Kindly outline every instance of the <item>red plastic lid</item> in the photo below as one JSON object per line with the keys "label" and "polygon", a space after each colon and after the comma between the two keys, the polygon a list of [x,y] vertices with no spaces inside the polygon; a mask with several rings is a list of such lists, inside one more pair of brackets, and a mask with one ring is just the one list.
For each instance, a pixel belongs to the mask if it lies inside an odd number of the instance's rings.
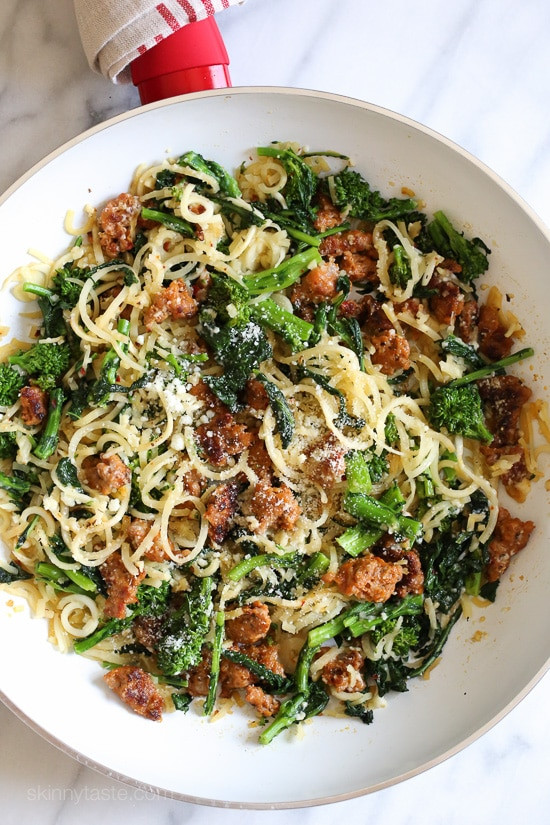
{"label": "red plastic lid", "polygon": [[139,91],[141,102],[145,104],[177,95],[204,90],[232,86],[228,70],[229,58],[217,25],[213,17],[209,17],[204,20],[187,25],[165,39],[133,61],[131,68],[132,81]]}

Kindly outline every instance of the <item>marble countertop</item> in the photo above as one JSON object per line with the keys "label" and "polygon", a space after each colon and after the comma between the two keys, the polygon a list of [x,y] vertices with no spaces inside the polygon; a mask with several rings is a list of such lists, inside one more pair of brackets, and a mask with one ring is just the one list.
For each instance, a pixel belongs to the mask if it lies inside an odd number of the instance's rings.
{"label": "marble countertop", "polygon": [[[550,48],[550,6],[546,0],[471,0],[374,3],[363,0],[250,0],[217,16],[229,52],[233,85],[282,85],[330,91],[356,97],[402,113],[433,128],[465,147],[506,179],[550,226]],[[323,808],[297,811],[257,812],[215,810],[150,796],[83,767],[36,735],[4,707],[0,705],[0,821],[5,825],[47,825],[143,823],[231,823],[274,822],[324,825],[342,816],[358,822],[387,821],[399,825],[425,820],[453,825],[467,820],[508,825],[518,821],[547,822],[550,797],[547,768],[550,757],[550,678],[548,674],[502,722],[455,757],[408,782],[363,798]],[[91,126],[139,104],[134,87],[113,85],[90,71],[81,50],[71,0],[2,0],[0,7],[0,144],[2,148],[1,192],[45,154]]]}

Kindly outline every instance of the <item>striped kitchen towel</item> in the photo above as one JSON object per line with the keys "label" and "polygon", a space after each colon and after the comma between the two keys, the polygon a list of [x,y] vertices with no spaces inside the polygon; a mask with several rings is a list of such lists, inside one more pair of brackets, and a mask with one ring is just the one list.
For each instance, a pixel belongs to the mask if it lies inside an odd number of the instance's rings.
{"label": "striped kitchen towel", "polygon": [[74,0],[74,7],[84,51],[91,67],[115,83],[130,82],[130,65],[133,60],[171,34],[187,24],[199,21],[243,0],[166,0],[160,3],[155,0]]}

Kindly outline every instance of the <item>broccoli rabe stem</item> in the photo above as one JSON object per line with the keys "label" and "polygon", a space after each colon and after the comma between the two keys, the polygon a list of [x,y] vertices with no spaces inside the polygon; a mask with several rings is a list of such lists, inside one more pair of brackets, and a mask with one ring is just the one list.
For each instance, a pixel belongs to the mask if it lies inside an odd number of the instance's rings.
{"label": "broccoli rabe stem", "polygon": [[416,540],[420,534],[422,529],[421,523],[409,517],[398,515],[389,506],[370,496],[360,493],[347,493],[344,499],[344,509],[351,515],[362,522],[390,529],[412,541]]}
{"label": "broccoli rabe stem", "polygon": [[249,305],[250,314],[261,326],[265,325],[287,341],[295,352],[303,350],[308,342],[313,329],[313,325],[284,309],[271,299],[266,299],[258,303]]}
{"label": "broccoli rabe stem", "polygon": [[347,529],[342,535],[335,539],[336,543],[350,556],[357,557],[367,549],[375,544],[382,535],[382,531],[374,527],[368,527],[362,524],[358,524]]}
{"label": "broccoli rabe stem", "polygon": [[444,385],[447,387],[460,387],[484,378],[500,370],[531,357],[534,355],[534,348],[524,348],[511,355],[499,360],[467,374]]}
{"label": "broccoli rabe stem", "polygon": [[266,727],[259,738],[259,743],[263,745],[269,744],[277,735],[297,722],[297,716],[306,700],[308,694],[304,693],[299,693],[282,703],[276,717],[273,722]]}
{"label": "broccoli rabe stem", "polygon": [[214,709],[220,673],[220,666],[222,647],[224,638],[225,624],[225,612],[222,610],[216,613],[214,621],[214,639],[212,647],[212,658],[209,683],[208,692],[203,708],[204,715],[210,715]]}
{"label": "broccoli rabe stem", "polygon": [[[120,357],[114,347],[107,351],[104,357],[99,376],[92,386],[88,395],[88,403],[98,406],[107,406],[111,393],[116,391],[117,372],[121,361]],[[117,327],[117,332],[124,336],[128,336],[130,329],[130,321],[121,318],[118,322]],[[124,341],[121,345],[122,351],[126,352],[128,348],[128,344]]]}
{"label": "broccoli rabe stem", "polygon": [[295,566],[299,556],[295,551],[281,555],[273,554],[261,554],[244,559],[232,568],[227,574],[227,578],[233,581],[238,581],[247,575],[253,570],[262,567],[270,565],[271,566],[283,568]]}
{"label": "broccoli rabe stem", "polygon": [[278,266],[261,272],[244,276],[244,284],[249,294],[254,295],[282,290],[294,284],[313,264],[319,265],[323,262],[317,249],[313,247],[307,249],[288,259]]}
{"label": "broccoli rabe stem", "polygon": [[19,498],[29,492],[31,485],[29,481],[22,478],[9,476],[2,472],[0,472],[0,488],[4,489],[14,497]]}
{"label": "broccoli rabe stem", "polygon": [[59,438],[59,433],[62,417],[62,409],[65,398],[63,390],[59,388],[55,388],[50,392],[49,409],[45,426],[37,446],[34,450],[34,454],[37,458],[44,460],[48,459],[56,450]]}
{"label": "broccoli rabe stem", "polygon": [[141,217],[145,220],[150,220],[161,224],[185,237],[194,237],[195,232],[190,223],[170,212],[164,212],[143,207],[141,211]]}

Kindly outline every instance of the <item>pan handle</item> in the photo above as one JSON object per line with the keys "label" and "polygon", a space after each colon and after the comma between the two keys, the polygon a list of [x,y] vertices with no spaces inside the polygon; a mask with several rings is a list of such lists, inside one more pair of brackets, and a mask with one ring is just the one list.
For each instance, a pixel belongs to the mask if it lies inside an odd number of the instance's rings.
{"label": "pan handle", "polygon": [[201,21],[186,25],[135,59],[131,65],[132,81],[139,91],[141,102],[144,104],[182,94],[216,88],[231,87],[231,82],[228,69],[229,59],[226,49],[214,17],[210,16]]}

